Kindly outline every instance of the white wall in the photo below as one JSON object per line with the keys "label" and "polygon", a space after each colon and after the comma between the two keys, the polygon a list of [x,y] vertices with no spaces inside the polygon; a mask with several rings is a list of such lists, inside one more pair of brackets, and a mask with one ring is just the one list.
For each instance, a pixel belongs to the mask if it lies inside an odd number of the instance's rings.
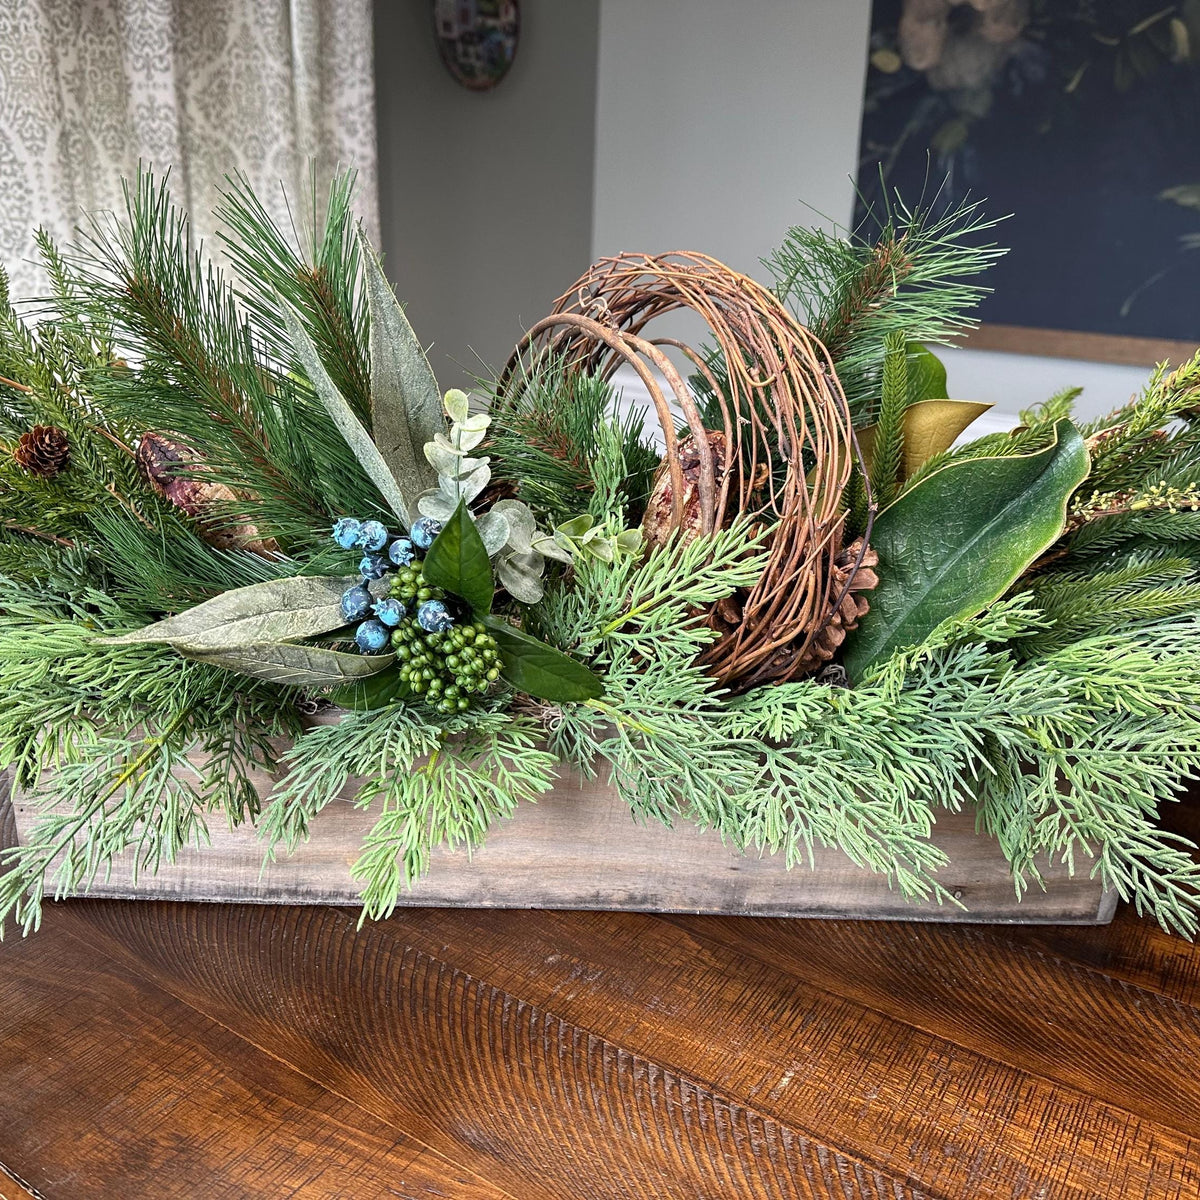
{"label": "white wall", "polygon": [[430,358],[443,388],[464,384],[486,364],[501,366],[526,326],[539,318],[591,260],[598,0],[522,0],[522,38],[510,73],[493,92],[473,93],[456,84],[441,64],[433,35],[430,0],[375,0],[375,39],[382,235],[386,267],[419,337],[433,345]]}
{"label": "white wall", "polygon": [[[792,223],[819,223],[819,213],[845,226],[852,210],[871,0],[601,0],[593,248],[596,257],[624,250],[699,249],[762,278],[759,262]],[[957,349],[946,354],[951,396],[991,401],[1010,415],[1068,385],[1085,385],[1080,412],[1097,415],[1124,402],[1149,374],[1145,369]]]}
{"label": "white wall", "polygon": [[[453,82],[437,60],[427,0],[376,0],[376,50],[383,240],[389,272],[421,338],[435,343],[432,359],[444,386],[461,383],[479,366],[475,354],[498,366],[526,325],[539,318],[593,258],[623,250],[701,249],[761,278],[759,259],[777,244],[788,225],[828,218],[844,226],[851,215],[871,0],[523,0],[523,36],[514,67],[495,92],[473,95]],[[1066,385],[1084,384],[1083,414],[1101,413],[1125,401],[1148,375],[1143,369],[956,349],[946,354],[952,396],[994,401],[1002,413],[1012,414]]]}

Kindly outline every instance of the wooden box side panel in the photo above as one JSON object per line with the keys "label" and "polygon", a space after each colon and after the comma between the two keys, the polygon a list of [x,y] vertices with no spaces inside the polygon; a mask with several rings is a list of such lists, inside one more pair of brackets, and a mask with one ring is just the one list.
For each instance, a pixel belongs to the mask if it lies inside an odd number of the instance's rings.
{"label": "wooden box side panel", "polygon": [[[535,805],[522,805],[512,819],[495,823],[484,846],[470,856],[460,850],[435,850],[428,876],[400,897],[400,905],[529,908],[615,909],[719,914],[1032,923],[1102,923],[1111,919],[1116,900],[1086,875],[1070,876],[1062,864],[1040,863],[1046,890],[1033,889],[1018,903],[1009,867],[995,842],[975,833],[973,812],[939,812],[933,839],[950,859],[938,878],[966,907],[906,902],[883,877],[854,866],[839,850],[817,849],[812,870],[804,862],[788,871],[782,854],[738,854],[715,833],[682,823],[672,831],[656,823],[636,825],[628,809],[605,782],[580,783],[563,775],[557,787]],[[312,823],[310,839],[291,856],[262,867],[264,848],[253,829],[230,830],[213,822],[208,847],[187,849],[155,874],[135,877],[125,862],[90,888],[91,896],[218,901],[357,904],[358,890],[350,869],[377,814],[355,807],[349,795],[324,809]],[[37,811],[20,795],[13,797],[18,836],[26,837]]]}

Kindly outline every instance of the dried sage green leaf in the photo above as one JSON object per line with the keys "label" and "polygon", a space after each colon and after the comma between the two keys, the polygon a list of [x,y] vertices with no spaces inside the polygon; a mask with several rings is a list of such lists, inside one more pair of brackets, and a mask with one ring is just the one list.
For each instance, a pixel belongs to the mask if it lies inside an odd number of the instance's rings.
{"label": "dried sage green leaf", "polygon": [[392,290],[377,256],[363,237],[362,244],[367,300],[370,319],[369,344],[373,437],[386,464],[413,508],[418,494],[436,484],[436,470],[424,459],[423,446],[445,430],[442,401],[437,382],[424,352]]}
{"label": "dried sage green leaf", "polygon": [[286,329],[296,354],[319,398],[339,432],[351,448],[362,467],[405,528],[411,527],[413,506],[408,499],[410,495],[414,500],[422,488],[418,485],[406,493],[368,432],[359,421],[323,366],[318,351],[297,315],[286,302],[281,302]]}
{"label": "dried sage green leaf", "polygon": [[270,683],[308,689],[316,689],[337,686],[374,676],[395,664],[395,655],[371,656],[332,650],[324,647],[275,642],[248,645],[207,653],[195,650],[180,648],[180,652],[189,658]]}
{"label": "dried sage green leaf", "polygon": [[346,624],[340,608],[341,595],[357,581],[353,577],[293,576],[230,590],[185,611],[125,635],[103,639],[108,644],[166,643],[181,650],[192,649],[209,652],[254,644],[317,636]]}

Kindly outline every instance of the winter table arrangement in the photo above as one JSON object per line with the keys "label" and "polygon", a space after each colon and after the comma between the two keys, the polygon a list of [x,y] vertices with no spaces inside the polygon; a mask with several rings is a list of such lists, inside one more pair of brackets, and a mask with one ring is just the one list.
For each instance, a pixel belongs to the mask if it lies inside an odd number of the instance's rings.
{"label": "winter table arrangement", "polygon": [[[338,177],[305,245],[279,230],[241,179],[226,188],[220,247],[198,247],[164,180],[145,174],[129,184],[124,214],[92,219],[69,248],[38,237],[49,297],[18,303],[0,279],[0,751],[26,818],[0,860],[0,923],[36,928],[45,896],[81,893],[123,862],[147,878],[231,826],[252,830],[258,858],[284,865],[334,802],[368,816],[351,868],[366,919],[385,916],[413,893],[444,847],[458,847],[465,878],[490,829],[575,780],[605,788],[628,812],[619,839],[684,838],[697,825],[790,888],[830,847],[907,898],[961,912],[937,826],[966,814],[1033,920],[1048,868],[1091,882],[1190,937],[1200,915],[1196,848],[1158,823],[1200,767],[1200,361],[1156,370],[1142,394],[1104,419],[1078,423],[1067,391],[1022,414],[1015,430],[968,439],[985,406],[950,398],[935,347],[968,330],[996,249],[977,206],[908,209],[898,198],[852,235],[794,228],[768,262],[770,288],[698,253],[626,254],[595,264],[472,393],[442,389],[352,212],[353,177]],[[706,329],[694,346],[664,335],[657,318],[685,310]],[[635,371],[650,402],[622,403],[614,381]]]}

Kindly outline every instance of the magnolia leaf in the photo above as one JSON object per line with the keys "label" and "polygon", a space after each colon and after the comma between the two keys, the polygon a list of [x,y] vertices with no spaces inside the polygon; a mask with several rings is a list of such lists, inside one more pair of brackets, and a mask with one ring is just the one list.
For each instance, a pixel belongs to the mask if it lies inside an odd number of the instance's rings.
{"label": "magnolia leaf", "polygon": [[[980,416],[991,408],[991,404],[944,399],[919,401],[905,410],[903,430],[904,450],[901,468],[901,479],[908,479],[930,458],[949,449],[960,435]],[[856,432],[857,438],[869,472],[873,466],[873,457],[877,426],[873,425]]]}
{"label": "magnolia leaf", "polygon": [[[409,529],[412,522],[410,497],[416,497],[421,486],[409,486],[408,492],[398,481],[384,457],[324,368],[315,345],[291,306],[281,301],[284,322],[290,341],[311,384],[334,424],[354,453],[361,466],[404,526]],[[432,468],[425,468],[432,476]]]}
{"label": "magnolia leaf", "polygon": [[601,697],[604,689],[602,681],[584,665],[546,644],[531,637],[504,621],[491,618],[486,621],[500,649],[503,677],[516,689],[534,697],[555,702],[578,702]]}
{"label": "magnolia leaf", "polygon": [[366,655],[336,651],[323,647],[280,642],[246,645],[205,652],[197,649],[177,647],[186,657],[269,683],[307,689],[325,688],[367,678],[385,670],[395,663],[395,655]]}
{"label": "magnolia leaf", "polygon": [[1039,453],[963,460],[934,471],[877,516],[870,542],[879,555],[879,586],[870,593],[870,609],[845,642],[844,665],[853,680],[861,680],[868,669],[901,648],[920,644],[943,620],[969,618],[998,598],[1061,533],[1070,496],[1088,474],[1089,458],[1083,439],[1070,421],[1064,418],[1055,425],[1055,443]]}
{"label": "magnolia leaf", "polygon": [[907,342],[906,347],[906,364],[908,403],[912,404],[933,399],[945,399],[948,394],[947,371],[940,358],[920,342]]}
{"label": "magnolia leaf", "polygon": [[490,559],[499,553],[509,541],[511,527],[503,511],[497,513],[495,505],[493,508],[476,519],[476,526]]}
{"label": "magnolia leaf", "polygon": [[460,389],[450,389],[445,394],[443,401],[443,406],[447,415],[455,424],[460,425],[466,422],[469,418],[469,395]]}
{"label": "magnolia leaf", "polygon": [[445,428],[441,396],[432,369],[384,273],[378,257],[360,233],[369,318],[369,350],[371,379],[372,431],[381,456],[406,497],[415,498],[420,492],[436,483],[435,474],[421,452],[423,446]]}
{"label": "magnolia leaf", "polygon": [[425,555],[422,572],[429,583],[459,597],[469,605],[477,618],[490,613],[494,590],[494,582],[488,553],[464,502],[460,502]]}
{"label": "magnolia leaf", "polygon": [[544,561],[541,555],[535,551],[524,552],[515,552],[501,556],[496,563],[496,573],[501,583],[514,599],[524,604],[536,604],[544,594],[543,579]]}
{"label": "magnolia leaf", "polygon": [[108,644],[166,643],[178,648],[211,651],[254,644],[314,636],[334,630],[347,623],[339,605],[342,594],[358,580],[352,577],[292,576],[226,591],[177,615],[124,635],[102,639]]}

